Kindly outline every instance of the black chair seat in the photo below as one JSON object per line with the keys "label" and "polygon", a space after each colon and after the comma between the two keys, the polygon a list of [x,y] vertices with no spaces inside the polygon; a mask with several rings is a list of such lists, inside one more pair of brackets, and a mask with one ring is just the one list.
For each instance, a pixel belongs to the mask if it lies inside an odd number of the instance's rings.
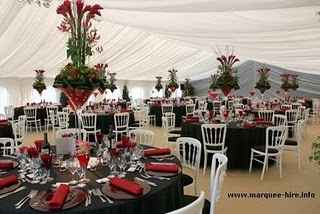
{"label": "black chair seat", "polygon": [[182,177],[182,182],[184,187],[189,185],[193,183],[193,178],[190,176],[186,174],[183,174]]}
{"label": "black chair seat", "polygon": [[182,133],[182,131],[178,130],[173,130],[168,132],[171,134],[177,134],[181,135]]}
{"label": "black chair seat", "polygon": [[137,123],[130,124],[130,127],[139,127],[139,122],[135,122]]}
{"label": "black chair seat", "polygon": [[171,142],[176,142],[179,137],[168,137],[168,141]]}
{"label": "black chair seat", "polygon": [[[259,151],[264,152],[266,151],[266,149],[265,145],[258,145],[253,147],[254,149]],[[269,148],[268,151],[268,153],[271,153],[269,154],[274,153],[278,153],[279,151],[278,150]]]}
{"label": "black chair seat", "polygon": [[286,140],[285,143],[285,145],[293,146],[297,146],[298,145],[297,141],[293,140]]}
{"label": "black chair seat", "polygon": [[[195,196],[184,195],[183,200],[183,207],[184,207],[195,201],[195,200],[199,197]],[[209,214],[210,210],[210,203],[206,198],[205,201],[203,209],[202,214]]]}

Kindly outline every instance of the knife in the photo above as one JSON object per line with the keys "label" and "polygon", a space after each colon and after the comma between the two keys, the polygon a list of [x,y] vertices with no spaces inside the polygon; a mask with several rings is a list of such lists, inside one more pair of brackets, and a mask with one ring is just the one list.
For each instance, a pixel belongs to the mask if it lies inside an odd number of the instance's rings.
{"label": "knife", "polygon": [[23,190],[27,188],[25,186],[21,186],[23,187],[20,187],[13,191],[8,193],[6,193],[0,196],[0,199],[4,198],[18,192]]}
{"label": "knife", "polygon": [[138,177],[135,178],[135,179],[142,182],[145,182],[152,186],[159,186],[155,183],[151,182],[147,180],[142,179]]}

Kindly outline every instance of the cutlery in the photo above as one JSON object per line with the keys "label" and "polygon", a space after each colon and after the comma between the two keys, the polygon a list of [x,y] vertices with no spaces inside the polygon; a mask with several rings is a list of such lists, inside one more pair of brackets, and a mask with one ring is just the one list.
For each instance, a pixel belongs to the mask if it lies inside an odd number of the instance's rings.
{"label": "cutlery", "polygon": [[4,198],[18,192],[23,190],[27,188],[25,186],[21,186],[23,187],[20,187],[13,191],[8,193],[6,193],[0,196],[0,199]]}
{"label": "cutlery", "polygon": [[138,177],[135,178],[135,179],[142,182],[145,182],[152,186],[158,186],[156,183],[152,182],[149,181]]}
{"label": "cutlery", "polygon": [[93,189],[92,191],[93,195],[94,195],[100,198],[100,200],[104,203],[107,201],[100,195],[98,193],[96,190],[97,189]]}
{"label": "cutlery", "polygon": [[110,198],[102,193],[100,189],[96,189],[98,194],[100,195],[108,201],[108,203],[112,203],[110,204],[114,203],[114,201],[110,199]]}
{"label": "cutlery", "polygon": [[38,191],[39,190],[31,190],[30,193],[17,203],[15,204],[16,208],[16,209],[20,209],[29,199],[31,199],[37,195]]}
{"label": "cutlery", "polygon": [[170,178],[163,177],[159,176],[152,176],[145,173],[141,173],[141,175],[140,173],[141,177],[148,179],[151,178],[155,178],[161,180],[170,180]]}

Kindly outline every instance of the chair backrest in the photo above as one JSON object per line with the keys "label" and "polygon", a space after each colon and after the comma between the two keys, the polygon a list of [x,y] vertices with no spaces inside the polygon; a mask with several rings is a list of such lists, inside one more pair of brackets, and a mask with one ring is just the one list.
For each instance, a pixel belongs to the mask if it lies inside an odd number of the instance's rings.
{"label": "chair backrest", "polygon": [[10,106],[5,106],[4,109],[5,114],[7,118],[12,118],[13,120],[14,114],[14,109],[13,105],[8,105]]}
{"label": "chair backrest", "polygon": [[70,109],[68,107],[64,107],[63,109],[62,107],[62,112],[68,113],[69,114],[70,113]]}
{"label": "chair backrest", "polygon": [[0,138],[0,155],[3,156],[9,155],[13,155],[15,152],[16,147],[13,139],[11,138]]}
{"label": "chair backrest", "polygon": [[261,110],[258,112],[259,118],[261,118],[265,121],[272,122],[273,120],[274,111],[272,110]]}
{"label": "chair backrest", "polygon": [[166,112],[168,113],[165,113],[163,117],[166,119],[164,120],[163,121],[163,128],[171,129],[175,128],[175,113],[170,112]]}
{"label": "chair backrest", "polygon": [[310,113],[310,108],[307,108],[306,110],[305,108],[302,119],[306,122],[308,121]]}
{"label": "chair backrest", "polygon": [[59,129],[64,129],[68,128],[69,124],[69,114],[65,112],[58,112],[57,115],[58,115],[58,119]]}
{"label": "chair backrest", "polygon": [[302,120],[298,120],[298,122],[296,124],[295,128],[296,140],[298,144],[298,146],[299,144],[300,146],[303,141],[303,135],[305,123],[305,120],[301,119]]}
{"label": "chair backrest", "polygon": [[287,122],[289,123],[293,123],[297,122],[298,113],[297,110],[286,110],[285,113],[286,119],[287,117]]}
{"label": "chair backrest", "polygon": [[228,110],[231,110],[232,109],[234,105],[234,101],[232,100],[228,100],[227,105]]}
{"label": "chair backrest", "polygon": [[207,102],[204,100],[199,100],[198,103],[198,110],[203,110],[203,111],[207,109]]}
{"label": "chair backrest", "polygon": [[202,146],[199,140],[189,137],[181,137],[177,139],[176,150],[179,159],[185,168],[186,167],[195,170],[196,174],[197,177],[200,166],[201,154],[201,148]]}
{"label": "chair backrest", "polygon": [[244,109],[244,105],[241,103],[235,103],[234,105],[235,109]]}
{"label": "chair backrest", "polygon": [[268,151],[268,149],[273,149],[280,150],[284,144],[286,136],[286,127],[284,126],[271,126],[273,127],[268,127],[266,130],[266,151]]}
{"label": "chair backrest", "polygon": [[25,107],[24,110],[24,114],[26,115],[26,119],[29,120],[35,120],[37,116],[37,108],[35,107]]}
{"label": "chair backrest", "polygon": [[204,143],[205,146],[221,146],[221,149],[224,149],[226,134],[227,128],[226,124],[202,124],[201,127],[202,135],[202,139]]}
{"label": "chair backrest", "polygon": [[169,212],[166,214],[202,214],[202,211],[204,203],[205,198],[205,194],[202,190],[200,194],[200,195],[197,200],[194,201],[186,206],[181,208],[174,211]]}
{"label": "chair backrest", "polygon": [[213,155],[211,168],[210,181],[210,189],[211,193],[210,198],[211,203],[210,208],[210,214],[214,214],[215,210],[215,206],[220,196],[221,189],[225,172],[227,168],[227,165],[228,159],[225,155],[217,153]]}
{"label": "chair backrest", "polygon": [[94,130],[96,129],[97,119],[97,114],[95,113],[82,113],[81,115],[81,119],[82,127],[87,130]]}
{"label": "chair backrest", "polygon": [[50,118],[50,112],[53,111],[55,115],[56,115],[58,111],[58,107],[56,106],[47,106],[46,109],[47,118]]}
{"label": "chair backrest", "polygon": [[284,109],[291,110],[292,108],[292,106],[287,104],[282,104],[280,107],[280,109]]}
{"label": "chair backrest", "polygon": [[162,115],[163,115],[168,112],[173,112],[173,105],[171,104],[163,104],[161,105]]}
{"label": "chair backrest", "polygon": [[213,103],[213,109],[214,111],[219,112],[220,111],[221,103],[220,101],[215,101],[211,102]]}
{"label": "chair backrest", "polygon": [[299,103],[292,103],[292,105],[291,105],[293,110],[296,110],[303,104]]}
{"label": "chair backrest", "polygon": [[297,115],[298,118],[296,119],[304,119],[305,116],[304,116],[306,109],[306,107],[304,106],[299,106],[297,110],[298,112],[298,117]]}
{"label": "chair backrest", "polygon": [[153,146],[154,142],[154,132],[149,130],[143,129],[134,129],[136,130],[131,130],[129,133],[130,137],[132,135],[134,135],[135,139],[138,144],[148,145]]}
{"label": "chair backrest", "polygon": [[124,112],[122,113],[115,113],[114,116],[114,124],[116,132],[118,130],[128,130],[129,122],[129,114],[128,112]]}
{"label": "chair backrest", "polygon": [[287,119],[285,115],[275,114],[273,116],[272,122],[274,126],[286,126],[287,122]]}
{"label": "chair backrest", "polygon": [[16,143],[18,142],[22,143],[25,133],[26,127],[26,121],[24,120],[18,120],[18,121],[13,123],[12,125],[14,137]]}
{"label": "chair backrest", "polygon": [[195,104],[188,104],[184,107],[186,107],[186,116],[190,115],[193,116],[195,111]]}

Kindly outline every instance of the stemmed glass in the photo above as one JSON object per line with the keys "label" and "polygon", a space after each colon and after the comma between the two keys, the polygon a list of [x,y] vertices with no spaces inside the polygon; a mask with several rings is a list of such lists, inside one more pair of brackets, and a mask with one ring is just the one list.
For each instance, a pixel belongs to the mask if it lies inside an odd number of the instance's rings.
{"label": "stemmed glass", "polygon": [[45,180],[41,183],[45,183],[44,184],[51,180],[50,177],[50,171],[52,160],[52,156],[48,154],[42,154],[41,157],[43,167],[44,165],[45,171]]}
{"label": "stemmed glass", "polygon": [[86,177],[87,166],[90,158],[91,157],[87,154],[79,154],[78,153],[77,158],[79,161],[81,169],[82,179],[81,178],[80,182],[87,183],[91,180],[87,178]]}
{"label": "stemmed glass", "polygon": [[74,185],[78,183],[77,179],[76,181],[75,179],[75,175],[79,170],[79,166],[80,168],[79,162],[76,158],[72,157],[66,161],[66,165],[71,174],[72,174],[73,180],[72,179],[69,183],[72,185]]}

